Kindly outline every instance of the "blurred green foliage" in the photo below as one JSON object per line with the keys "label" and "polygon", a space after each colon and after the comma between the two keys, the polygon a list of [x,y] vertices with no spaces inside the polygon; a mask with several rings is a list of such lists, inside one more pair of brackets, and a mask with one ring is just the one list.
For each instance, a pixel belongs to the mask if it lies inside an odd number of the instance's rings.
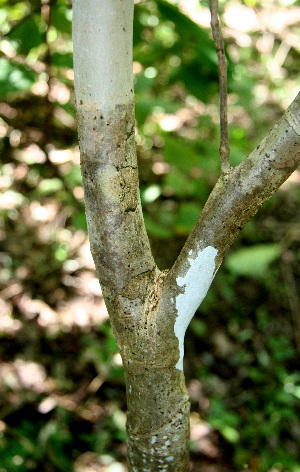
{"label": "blurred green foliage", "polygon": [[[84,462],[97,461],[103,471],[125,471],[125,413],[126,407],[123,373],[114,336],[106,317],[86,245],[86,226],[79,160],[73,92],[71,25],[71,0],[0,0],[0,153],[0,313],[0,472],[55,471],[84,471]],[[185,369],[194,413],[218,435],[203,445],[192,426],[191,455],[194,472],[208,464],[233,470],[299,472],[300,454],[299,285],[300,273],[299,202],[299,176],[296,172],[293,180],[264,206],[255,219],[248,223],[226,260],[190,328],[186,344]],[[154,255],[161,269],[172,265],[204,205],[219,174],[218,78],[217,59],[207,21],[207,2],[193,2],[184,10],[184,1],[144,0],[135,3],[134,34],[134,60],[137,140],[142,204]],[[299,89],[299,1],[262,1],[220,2],[228,64],[228,73],[231,162],[235,166],[253,150]],[[266,27],[264,12],[268,13],[270,20]]]}

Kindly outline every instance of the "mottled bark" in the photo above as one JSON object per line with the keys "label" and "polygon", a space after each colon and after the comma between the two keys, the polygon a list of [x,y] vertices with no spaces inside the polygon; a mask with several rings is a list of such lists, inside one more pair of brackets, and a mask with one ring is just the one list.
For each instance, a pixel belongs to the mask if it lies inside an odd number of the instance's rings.
{"label": "mottled bark", "polygon": [[300,104],[298,98],[262,143],[244,162],[220,178],[173,268],[169,271],[160,272],[153,259],[143,219],[139,194],[137,164],[134,133],[134,104],[132,82],[132,30],[133,0],[73,0],[74,15],[73,26],[75,89],[81,157],[81,165],[86,207],[86,212],[91,248],[106,304],[122,358],[125,372],[128,410],[127,416],[128,462],[130,472],[186,472],[189,468],[188,442],[189,438],[189,402],[183,375],[183,347],[185,331],[191,318],[203,299],[224,256],[239,231],[258,209],[284,181],[299,164],[299,122]]}
{"label": "mottled bark", "polygon": [[160,309],[160,297],[165,273],[158,270],[152,257],[143,219],[139,193],[137,164],[134,133],[134,106],[132,82],[132,27],[133,1],[111,0],[73,0],[74,16],[73,25],[75,89],[81,157],[81,166],[86,207],[86,213],[91,249],[108,311],[124,364],[128,406],[127,422],[129,470],[140,472],[150,470],[187,471],[189,466],[188,450],[189,430],[189,402],[182,371],[175,368],[178,361],[178,341],[174,332],[175,312],[171,317]]}

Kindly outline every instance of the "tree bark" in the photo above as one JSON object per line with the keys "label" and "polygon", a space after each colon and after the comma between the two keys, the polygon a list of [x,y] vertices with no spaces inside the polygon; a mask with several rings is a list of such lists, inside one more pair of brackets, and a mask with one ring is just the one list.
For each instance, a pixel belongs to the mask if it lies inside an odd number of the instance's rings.
{"label": "tree bark", "polygon": [[190,321],[203,299],[223,258],[239,231],[262,205],[279,187],[300,163],[299,147],[300,137],[300,97],[298,96],[279,122],[250,156],[238,166],[220,177],[179,257],[170,271],[159,271],[153,259],[143,219],[139,192],[134,130],[134,100],[132,80],[132,44],[133,0],[73,0],[73,27],[75,90],[81,158],[81,166],[86,207],[86,213],[91,249],[105,301],[124,365],[128,406],[127,421],[128,464],[131,472],[163,471],[168,472],[186,472],[189,468],[189,403],[183,372],[184,335]]}

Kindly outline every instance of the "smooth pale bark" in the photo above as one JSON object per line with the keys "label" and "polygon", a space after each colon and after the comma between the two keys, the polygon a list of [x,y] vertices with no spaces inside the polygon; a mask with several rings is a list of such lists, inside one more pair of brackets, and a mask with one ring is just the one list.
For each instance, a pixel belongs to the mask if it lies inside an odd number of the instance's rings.
{"label": "smooth pale bark", "polygon": [[186,472],[189,468],[188,442],[189,438],[189,401],[185,385],[183,370],[184,335],[191,318],[203,299],[223,258],[239,231],[258,209],[287,178],[299,164],[299,121],[300,105],[298,97],[260,146],[241,164],[219,179],[179,257],[170,271],[159,271],[153,259],[143,220],[139,192],[134,132],[134,102],[132,80],[132,36],[133,0],[73,0],[73,24],[75,91],[81,156],[81,165],[86,207],[86,213],[91,249],[107,307],[123,361],[126,381],[128,411],[127,415],[128,463],[130,472],[164,471],[169,472]]}

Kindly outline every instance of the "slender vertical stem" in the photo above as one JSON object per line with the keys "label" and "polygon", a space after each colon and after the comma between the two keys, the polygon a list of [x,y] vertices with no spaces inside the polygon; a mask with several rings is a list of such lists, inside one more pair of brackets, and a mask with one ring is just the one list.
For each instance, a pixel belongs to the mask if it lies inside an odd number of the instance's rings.
{"label": "slender vertical stem", "polygon": [[220,147],[219,149],[221,161],[221,169],[223,174],[227,173],[231,170],[229,159],[230,150],[228,140],[228,130],[227,107],[227,63],[224,50],[224,45],[218,14],[218,0],[210,0],[211,20],[211,27],[214,41],[217,52],[218,58],[219,83],[220,89]]}
{"label": "slender vertical stem", "polygon": [[43,0],[41,7],[41,18],[45,23],[46,27],[44,33],[44,42],[47,48],[45,54],[44,61],[45,67],[45,71],[48,77],[47,82],[48,88],[48,92],[45,98],[45,109],[43,129],[44,130],[43,137],[42,148],[46,155],[49,162],[49,154],[47,150],[47,144],[50,142],[52,130],[52,125],[54,110],[54,102],[50,100],[52,90],[53,86],[54,77],[51,65],[52,57],[51,44],[48,40],[48,33],[51,21],[50,22],[51,14],[51,8],[53,4],[53,0]]}

